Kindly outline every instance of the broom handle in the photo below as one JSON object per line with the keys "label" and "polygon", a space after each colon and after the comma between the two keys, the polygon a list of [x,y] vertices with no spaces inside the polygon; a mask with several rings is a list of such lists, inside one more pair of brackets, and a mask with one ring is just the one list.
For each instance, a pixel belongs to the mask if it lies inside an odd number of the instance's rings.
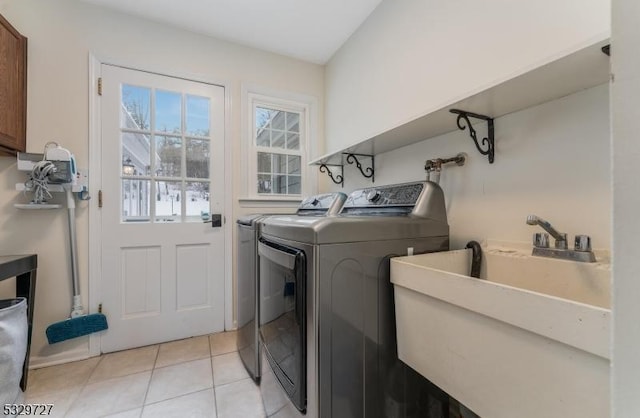
{"label": "broom handle", "polygon": [[68,213],[68,222],[71,262],[72,283],[73,297],[73,304],[71,314],[71,318],[78,316],[83,315],[83,308],[81,304],[79,286],[79,281],[77,255],[76,224],[75,226],[75,199],[71,189],[71,185],[65,185]]}

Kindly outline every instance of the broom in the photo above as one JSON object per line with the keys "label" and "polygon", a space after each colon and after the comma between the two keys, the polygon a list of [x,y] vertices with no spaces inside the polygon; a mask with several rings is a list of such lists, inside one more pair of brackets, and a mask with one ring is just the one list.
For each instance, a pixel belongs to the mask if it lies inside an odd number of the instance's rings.
{"label": "broom", "polygon": [[72,308],[70,318],[50,325],[46,330],[46,334],[49,344],[55,343],[86,335],[108,329],[106,317],[101,313],[89,314],[85,314],[81,302],[78,273],[77,258],[77,249],[75,223],[75,200],[71,189],[71,185],[65,185],[66,196],[68,212],[68,220],[71,260],[71,266],[73,297]]}

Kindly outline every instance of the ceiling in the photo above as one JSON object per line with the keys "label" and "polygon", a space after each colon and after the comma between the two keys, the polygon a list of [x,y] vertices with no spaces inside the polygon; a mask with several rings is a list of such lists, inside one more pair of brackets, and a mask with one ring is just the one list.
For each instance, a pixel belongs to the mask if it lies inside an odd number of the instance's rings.
{"label": "ceiling", "polygon": [[244,45],[320,64],[325,64],[382,0],[191,0],[169,1],[148,0],[81,0],[90,3],[133,15]]}

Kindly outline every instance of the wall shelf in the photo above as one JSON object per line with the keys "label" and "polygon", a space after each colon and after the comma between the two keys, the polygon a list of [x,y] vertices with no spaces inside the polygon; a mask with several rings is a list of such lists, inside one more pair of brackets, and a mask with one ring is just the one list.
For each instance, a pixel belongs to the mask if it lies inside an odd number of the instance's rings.
{"label": "wall shelf", "polygon": [[424,115],[380,134],[331,153],[319,157],[309,163],[311,165],[321,165],[342,164],[343,154],[358,154],[377,155],[447,133],[458,130],[456,123],[456,116],[450,113],[450,109],[459,109],[495,118],[569,95],[576,92],[609,82],[609,57],[602,52],[602,48],[609,43],[608,39],[598,42],[502,82],[469,97],[458,99],[439,107]]}
{"label": "wall shelf", "polygon": [[[341,164],[327,164],[321,163],[318,170],[322,173],[326,173],[327,176],[332,180],[334,184],[338,184],[344,187],[344,179],[343,174],[344,166]],[[335,168],[340,167],[340,174],[335,173]]]}
{"label": "wall shelf", "polygon": [[[320,172],[326,174],[334,183],[344,187],[344,167],[345,157],[348,165],[354,164],[364,178],[372,179],[371,180],[373,184],[375,181],[375,156],[373,155],[348,153],[342,153],[339,164],[335,159],[327,163],[318,163]],[[359,158],[369,159],[369,165],[365,167],[363,165]],[[339,166],[339,174],[335,173]]]}

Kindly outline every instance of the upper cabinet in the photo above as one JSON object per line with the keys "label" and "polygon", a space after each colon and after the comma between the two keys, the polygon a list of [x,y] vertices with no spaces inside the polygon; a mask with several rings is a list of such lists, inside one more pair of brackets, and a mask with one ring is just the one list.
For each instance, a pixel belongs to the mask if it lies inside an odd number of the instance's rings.
{"label": "upper cabinet", "polygon": [[24,152],[26,147],[26,111],[27,89],[26,85],[27,51],[27,38],[21,35],[4,17],[0,15],[0,152],[7,153]]}

